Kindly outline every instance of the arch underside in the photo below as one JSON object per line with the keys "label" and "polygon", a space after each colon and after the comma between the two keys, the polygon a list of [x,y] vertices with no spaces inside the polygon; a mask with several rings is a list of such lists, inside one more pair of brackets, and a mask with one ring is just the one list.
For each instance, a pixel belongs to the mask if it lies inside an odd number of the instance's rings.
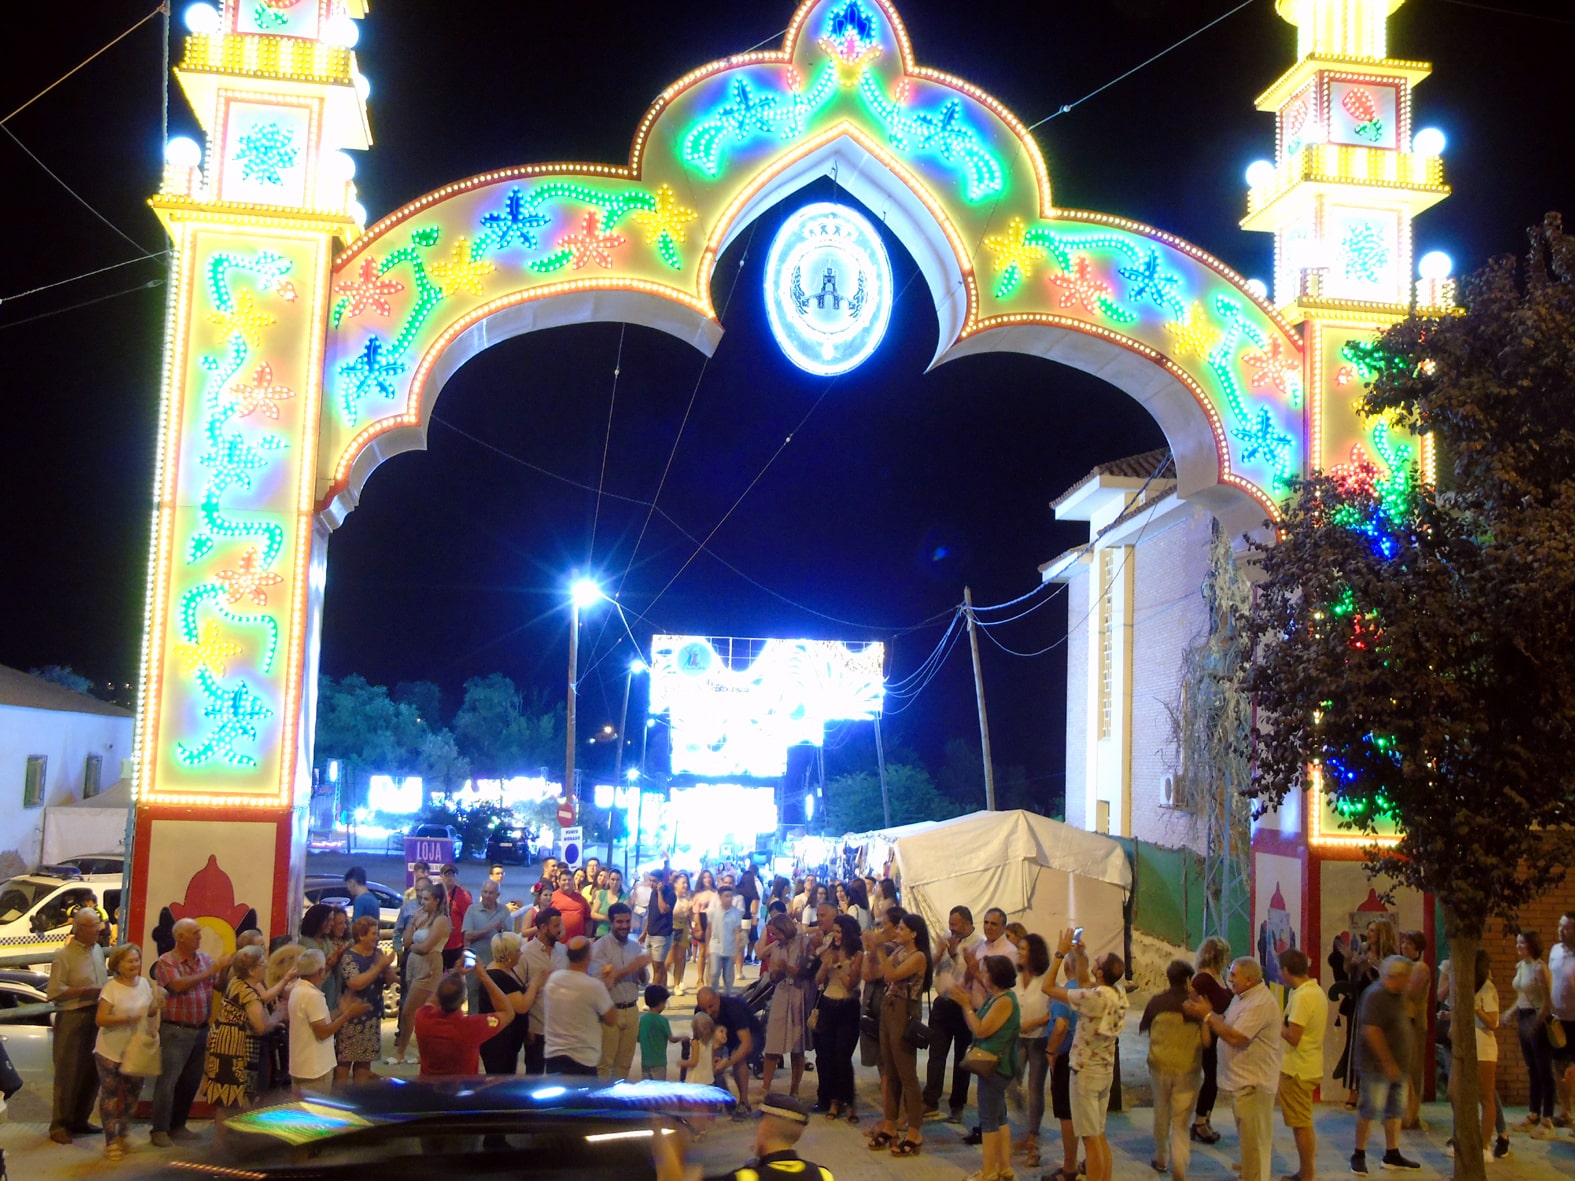
{"label": "arch underside", "polygon": [[1100,376],[1146,406],[1177,455],[1179,493],[1252,528],[1274,512],[1306,457],[1302,340],[1226,266],[1180,239],[1120,218],[1053,209],[1042,156],[1015,116],[967,84],[916,66],[896,15],[883,0],[865,0],[864,9],[885,16],[863,66],[850,72],[816,26],[847,7],[847,0],[814,0],[799,11],[783,51],[742,56],[696,72],[664,93],[641,124],[628,166],[544,166],[487,174],[431,193],[376,225],[336,262],[317,503],[330,528],[351,511],[369,474],[385,457],[424,445],[432,404],[448,377],[479,351],[509,337],[562,324],[615,320],[657,328],[710,354],[723,335],[709,291],[719,255],[766,210],[827,176],[880,219],[911,254],[929,289],[940,327],[935,364],[993,350],[1047,357]]}

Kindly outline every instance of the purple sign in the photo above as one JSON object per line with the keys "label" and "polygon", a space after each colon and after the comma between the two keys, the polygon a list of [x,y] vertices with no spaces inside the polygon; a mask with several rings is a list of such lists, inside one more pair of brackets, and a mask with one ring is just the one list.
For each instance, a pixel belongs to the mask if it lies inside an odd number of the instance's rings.
{"label": "purple sign", "polygon": [[424,862],[433,868],[435,881],[437,868],[454,862],[454,842],[451,838],[405,837],[404,842],[404,856],[406,868],[406,888],[414,884],[413,866],[418,862]]}

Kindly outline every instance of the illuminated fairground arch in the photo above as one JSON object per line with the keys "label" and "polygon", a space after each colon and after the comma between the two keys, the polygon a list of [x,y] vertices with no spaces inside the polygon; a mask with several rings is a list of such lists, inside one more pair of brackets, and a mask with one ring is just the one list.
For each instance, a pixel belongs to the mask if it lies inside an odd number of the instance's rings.
{"label": "illuminated fairground arch", "polygon": [[1170,235],[1116,217],[1056,209],[1043,156],[1012,113],[966,82],[919,66],[889,0],[806,0],[778,52],[748,53],[693,71],[663,93],[638,125],[627,164],[520,167],[445,186],[365,231],[346,151],[371,147],[365,84],[352,49],[367,0],[219,0],[193,6],[178,78],[208,142],[171,141],[155,210],[172,236],[170,296],[137,740],[131,938],[162,952],[172,920],[191,914],[211,929],[283,931],[299,900],[328,540],[382,458],[423,444],[433,399],[463,361],[496,341],[548,326],[604,319],[650,325],[712,352],[723,334],[709,290],[720,253],[762,213],[827,174],[899,238],[923,273],[938,315],[937,364],[992,350],[1040,355],[1096,374],[1139,400],[1163,428],[1177,459],[1179,494],[1207,506],[1235,532],[1276,514],[1294,476],[1344,463],[1387,480],[1409,471],[1413,447],[1351,409],[1364,372],[1350,345],[1418,307],[1441,312],[1453,293],[1442,279],[1411,285],[1411,218],[1447,194],[1437,153],[1412,143],[1410,92],[1429,67],[1388,58],[1384,19],[1401,0],[1277,0],[1278,11],[1300,29],[1296,62],[1258,101],[1278,119],[1274,160],[1255,166],[1243,227],[1276,235],[1273,306],[1213,257]]}
{"label": "illuminated fairground arch", "polygon": [[898,14],[886,0],[812,0],[798,9],[780,51],[739,55],[694,71],[661,94],[638,125],[628,164],[524,167],[476,176],[422,197],[375,225],[334,262],[318,482],[319,508],[332,526],[351,510],[369,473],[389,455],[423,446],[432,405],[445,380],[475,353],[503,339],[550,326],[610,320],[647,324],[711,353],[722,336],[709,285],[721,252],[765,210],[827,175],[881,219],[913,257],[930,290],[940,327],[936,363],[1001,349],[1043,356],[1096,374],[1139,400],[1160,424],[1176,455],[1181,491],[1249,529],[1271,514],[1305,459],[1301,337],[1228,267],[1178,238],[1124,219],[1055,209],[1045,160],[1021,121],[967,82],[918,65]]}

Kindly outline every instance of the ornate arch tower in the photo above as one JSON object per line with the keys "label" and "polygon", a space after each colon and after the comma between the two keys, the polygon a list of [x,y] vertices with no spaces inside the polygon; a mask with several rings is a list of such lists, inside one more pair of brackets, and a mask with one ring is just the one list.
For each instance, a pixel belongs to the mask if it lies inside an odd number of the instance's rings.
{"label": "ornate arch tower", "polygon": [[1306,347],[1308,406],[1306,463],[1310,471],[1348,463],[1371,463],[1398,477],[1418,458],[1410,444],[1391,437],[1382,424],[1363,424],[1352,410],[1363,376],[1345,348],[1405,317],[1414,305],[1443,309],[1453,303],[1453,283],[1433,280],[1414,283],[1413,220],[1448,195],[1437,134],[1415,135],[1412,123],[1412,89],[1431,73],[1431,65],[1388,56],[1388,19],[1406,0],[1275,0],[1278,13],[1297,28],[1297,61],[1257,99],[1257,107],[1276,116],[1276,148],[1272,168],[1255,167],[1242,228],[1275,235],[1273,302],[1290,323],[1302,325]]}

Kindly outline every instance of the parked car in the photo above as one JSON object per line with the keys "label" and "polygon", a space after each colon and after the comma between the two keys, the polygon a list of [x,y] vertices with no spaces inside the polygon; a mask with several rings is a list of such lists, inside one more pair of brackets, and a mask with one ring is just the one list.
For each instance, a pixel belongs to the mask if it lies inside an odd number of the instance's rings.
{"label": "parked car", "polygon": [[485,854],[486,861],[513,864],[529,864],[532,859],[532,829],[506,824],[494,828],[489,836]]}
{"label": "parked car", "polygon": [[[342,876],[324,875],[308,875],[305,880],[304,896],[308,904],[325,903],[351,909],[351,900]],[[377,882],[368,881],[367,888],[377,899],[380,913],[380,941],[391,940],[398,914],[403,902],[403,891]]]}
{"label": "parked car", "polygon": [[[40,870],[30,874],[19,875],[0,884],[0,952],[8,956],[38,954],[38,959],[27,966],[47,969],[55,953],[69,937],[72,918],[82,906],[96,906],[111,921],[120,907],[121,875],[84,875],[71,872]],[[105,928],[101,941],[108,945],[114,940],[112,920]]]}
{"label": "parked car", "polygon": [[649,1081],[608,1085],[580,1078],[496,1076],[445,1080],[386,1079],[336,1090],[331,1103],[294,1099],[234,1116],[225,1124],[232,1158],[182,1162],[182,1173],[197,1177],[234,1178],[236,1162],[244,1162],[245,1176],[258,1179],[310,1176],[319,1181],[360,1180],[372,1172],[382,1181],[428,1181],[432,1178],[573,1178],[577,1181],[635,1181],[656,1176],[651,1159],[651,1138],[673,1132],[684,1117],[724,1115],[735,1103],[730,1093],[710,1086]]}
{"label": "parked car", "polygon": [[[414,827],[404,835],[411,839],[428,839],[449,840],[453,842],[453,857],[457,863],[464,855],[464,843],[462,835],[458,829],[451,825],[422,824]],[[438,868],[435,864],[434,871]]]}
{"label": "parked car", "polygon": [[48,871],[73,871],[82,876],[113,876],[119,878],[123,874],[125,857],[123,853],[116,852],[80,855],[65,859],[56,864],[39,868]]}
{"label": "parked car", "polygon": [[[0,1021],[0,1041],[24,1083],[46,1096],[53,1082],[52,1036],[53,1014],[40,1013],[14,1020]],[[5,970],[0,972],[0,1014],[24,1006],[46,1003],[47,974],[42,972]]]}

